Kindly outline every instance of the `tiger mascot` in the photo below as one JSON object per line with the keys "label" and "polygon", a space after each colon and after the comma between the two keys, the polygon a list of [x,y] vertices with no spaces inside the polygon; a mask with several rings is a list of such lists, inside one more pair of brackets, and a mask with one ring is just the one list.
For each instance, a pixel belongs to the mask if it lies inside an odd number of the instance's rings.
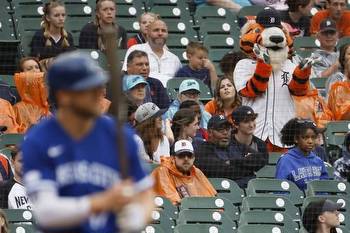
{"label": "tiger mascot", "polygon": [[256,128],[255,135],[268,143],[268,147],[270,151],[283,151],[283,146],[280,139],[280,131],[287,121],[295,116],[295,106],[291,95],[302,96],[307,93],[309,86],[309,78],[314,60],[311,58],[304,59],[299,65],[294,64],[289,58],[292,52],[293,42],[287,31],[282,26],[280,17],[278,12],[271,8],[266,8],[257,14],[256,21],[249,21],[243,26],[240,43],[240,47],[249,57],[238,62],[234,71],[234,82],[237,89],[242,98],[242,104],[252,107],[258,115],[256,122]]}

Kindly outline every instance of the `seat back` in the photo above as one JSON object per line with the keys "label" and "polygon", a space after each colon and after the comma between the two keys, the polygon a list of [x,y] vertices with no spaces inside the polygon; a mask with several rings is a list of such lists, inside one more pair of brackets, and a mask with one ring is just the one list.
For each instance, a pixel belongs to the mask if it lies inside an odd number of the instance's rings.
{"label": "seat back", "polygon": [[329,195],[333,195],[339,197],[344,197],[350,199],[350,184],[347,182],[332,180],[316,180],[309,182],[307,185],[306,195],[309,196]]}
{"label": "seat back", "polygon": [[154,204],[157,210],[159,210],[163,211],[172,219],[177,219],[178,211],[177,207],[172,204],[169,199],[159,196],[158,196],[154,198]]}
{"label": "seat back", "polygon": [[[223,227],[219,225],[207,224],[179,224],[181,225],[177,225],[174,230],[174,233],[210,233],[214,232],[219,233],[223,233],[227,232]],[[234,231],[227,231],[232,233]]]}
{"label": "seat back", "polygon": [[256,224],[252,225],[243,225],[239,226],[238,231],[238,233],[287,233],[283,227],[279,226],[268,225],[260,224]]}
{"label": "seat back", "polygon": [[273,179],[275,176],[276,170],[276,166],[274,165],[266,165],[260,169],[256,172],[256,177],[259,178],[268,178]]}
{"label": "seat back", "polygon": [[232,180],[225,178],[208,178],[211,183],[216,190],[218,195],[216,196],[225,198],[229,200],[235,205],[240,205],[242,202],[242,200],[245,195],[243,190],[239,187],[237,183]]}
{"label": "seat back", "polygon": [[0,135],[0,149],[2,149],[8,146],[13,145],[17,145],[21,143],[23,139],[23,134],[4,134]]}

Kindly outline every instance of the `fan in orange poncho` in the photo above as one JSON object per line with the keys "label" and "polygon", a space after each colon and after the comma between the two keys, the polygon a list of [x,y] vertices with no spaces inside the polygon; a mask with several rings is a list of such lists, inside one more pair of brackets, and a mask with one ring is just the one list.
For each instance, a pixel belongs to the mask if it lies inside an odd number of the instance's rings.
{"label": "fan in orange poncho", "polygon": [[152,173],[152,175],[155,181],[154,190],[155,194],[161,196],[168,198],[174,205],[180,203],[182,198],[187,197],[199,196],[200,197],[212,197],[216,195],[216,191],[203,173],[193,165],[194,159],[194,152],[192,144],[186,140],[180,140],[175,143],[174,150],[174,156],[163,158],[162,157],[160,166],[155,169]]}
{"label": "fan in orange poncho", "polygon": [[350,120],[350,81],[349,77],[344,81],[340,81],[333,84],[329,93],[328,102],[328,106],[330,110],[334,113],[334,116],[335,120]]}
{"label": "fan in orange poncho", "polygon": [[0,110],[1,108],[0,115],[0,125],[2,129],[2,133],[18,133],[19,131],[19,126],[16,121],[16,116],[12,106],[9,102],[5,100],[0,98]]}
{"label": "fan in orange poncho", "polygon": [[16,73],[14,77],[16,87],[22,100],[13,106],[16,115],[16,119],[20,127],[19,132],[24,133],[29,128],[33,125],[37,124],[40,119],[50,116],[51,114],[49,111],[49,105],[47,99],[47,90],[45,84],[44,77],[44,73],[39,72],[23,72],[19,73]]}

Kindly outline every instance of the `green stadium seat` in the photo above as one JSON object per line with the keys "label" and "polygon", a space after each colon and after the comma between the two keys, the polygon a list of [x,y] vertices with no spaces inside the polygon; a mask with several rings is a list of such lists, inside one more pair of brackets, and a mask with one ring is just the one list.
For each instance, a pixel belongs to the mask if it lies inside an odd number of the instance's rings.
{"label": "green stadium seat", "polygon": [[167,40],[167,46],[170,50],[173,49],[183,49],[185,52],[185,50],[187,46],[190,41],[194,41],[196,39],[194,38],[188,37],[185,33],[184,35],[180,34],[169,34],[169,36]]}
{"label": "green stadium seat", "polygon": [[175,223],[172,218],[169,217],[165,212],[156,210],[153,210],[151,216],[151,221],[152,225],[157,225],[161,227],[165,232],[172,232],[174,227],[175,227]]}
{"label": "green stadium seat", "polygon": [[200,31],[203,36],[204,34],[204,37],[210,34],[216,34],[235,35],[240,35],[240,33],[238,25],[232,22],[224,22],[208,20],[206,21],[202,21],[200,25]]}
{"label": "green stadium seat", "polygon": [[222,226],[210,224],[179,224],[181,225],[177,225],[174,230],[174,233],[210,233],[214,232],[219,233],[223,233],[228,232],[232,233],[235,231],[225,231],[225,230]]}
{"label": "green stadium seat", "polygon": [[141,232],[145,233],[166,233],[163,228],[159,225],[155,224],[150,224],[146,226],[144,230],[144,231]]}
{"label": "green stadium seat", "polygon": [[276,166],[274,165],[266,165],[260,169],[256,172],[256,177],[259,178],[268,178],[272,179],[275,178],[276,168]]}
{"label": "green stadium seat", "polygon": [[316,87],[314,88],[321,89],[325,89],[327,80],[327,78],[313,78],[309,80],[311,81],[311,83]]}
{"label": "green stadium seat", "polygon": [[186,56],[186,51],[183,49],[171,49],[170,51],[176,55],[180,60],[182,64],[188,63],[187,54]]}
{"label": "green stadium seat", "polygon": [[228,199],[221,197],[186,197],[188,198],[184,198],[181,200],[181,204],[179,207],[180,211],[187,209],[208,209],[220,211],[224,211],[224,212],[230,219],[234,221],[238,221],[239,217],[239,211],[238,207],[234,206]]}
{"label": "green stadium seat", "polygon": [[343,226],[344,226],[348,229],[350,229],[350,216],[349,212],[340,212],[339,215],[340,224]]}
{"label": "green stadium seat", "polygon": [[280,226],[268,225],[259,224],[255,224],[253,225],[245,225],[239,226],[238,231],[236,232],[241,233],[288,233],[284,228]]}
{"label": "green stadium seat", "polygon": [[199,99],[202,101],[206,102],[212,99],[211,91],[210,91],[209,87],[200,80],[194,78],[188,77],[176,77],[169,80],[168,81],[166,87],[167,85],[167,91],[170,98],[170,99],[174,100],[177,99],[178,91],[180,85],[182,81],[188,79],[192,79],[196,80],[199,84],[201,92]]}
{"label": "green stadium seat", "polygon": [[231,203],[232,203],[237,206],[241,205],[243,199],[245,195],[243,190],[239,187],[237,183],[236,183],[232,180],[225,178],[208,178],[211,183],[216,190],[217,192],[217,196],[225,198],[231,201]]}
{"label": "green stadium seat", "polygon": [[9,160],[11,157],[11,150],[8,148],[4,148],[0,149],[0,154],[5,155]]}
{"label": "green stadium seat", "polygon": [[307,185],[306,196],[310,196],[329,195],[333,195],[339,197],[343,197],[349,199],[350,199],[350,184],[347,182],[332,180],[316,180],[309,182]]}
{"label": "green stadium seat", "polygon": [[256,196],[252,196],[254,197],[245,197],[243,200],[241,209],[242,211],[263,210],[277,211],[288,214],[292,217],[294,221],[296,220],[300,220],[301,216],[300,217],[299,209],[295,206],[291,202],[288,198],[281,197],[267,196],[262,197]]}
{"label": "green stadium seat", "polygon": [[32,212],[30,210],[20,209],[3,209],[4,213],[5,212],[7,219],[10,224],[17,223],[31,223],[34,221]]}
{"label": "green stadium seat", "polygon": [[293,221],[292,217],[285,213],[276,211],[275,211],[274,211],[252,210],[254,211],[246,211],[241,213],[240,221],[239,222],[239,226],[246,225],[262,224],[278,226],[284,227],[288,233],[297,232],[299,231],[299,228],[298,223]]}
{"label": "green stadium seat", "polygon": [[105,54],[98,50],[90,49],[80,49],[80,51],[85,52],[89,54],[90,54],[91,58],[92,58],[98,62],[100,66],[104,69],[106,69],[108,68],[108,64],[107,59]]}
{"label": "green stadium seat", "polygon": [[220,21],[233,22],[237,21],[237,16],[232,12],[228,10],[223,8],[210,5],[202,5],[197,8],[195,14],[196,24],[200,24],[202,21],[211,20]]}
{"label": "green stadium seat", "polygon": [[87,5],[89,6],[94,10],[96,6],[96,0],[60,0],[67,6],[65,7],[70,7],[66,5]]}
{"label": "green stadium seat", "polygon": [[118,18],[119,19],[123,18],[124,19],[137,19],[135,18],[143,13],[140,9],[137,8],[133,5],[118,5],[116,9],[116,15]]}
{"label": "green stadium seat", "polygon": [[22,4],[18,3],[21,1],[16,1],[15,4],[14,8],[15,12],[15,15],[18,20],[22,20],[24,18],[42,18],[43,14],[44,14],[43,10],[43,6],[42,2],[38,2],[35,4]]}
{"label": "green stadium seat", "polygon": [[334,171],[335,171],[334,167],[328,166],[326,166],[327,172],[330,180],[333,180],[334,178]]}
{"label": "green stadium seat", "polygon": [[23,139],[23,134],[3,134],[1,135],[0,136],[0,149],[2,149],[10,145],[17,145],[21,143]]}
{"label": "green stadium seat", "polygon": [[321,195],[323,196],[317,195],[319,196],[309,196],[305,198],[303,204],[301,208],[302,212],[311,202],[319,201],[323,199],[328,199],[336,203],[342,203],[343,205],[341,209],[339,210],[342,212],[350,212],[350,200],[344,197],[340,197],[332,195]]}
{"label": "green stadium seat", "polygon": [[157,210],[160,210],[164,212],[172,219],[177,219],[178,211],[177,207],[172,204],[169,199],[162,197],[158,196],[154,198],[154,204]]}
{"label": "green stadium seat", "polygon": [[319,41],[313,37],[296,37],[293,44],[294,48],[295,51],[302,50],[300,49],[307,50],[311,50],[318,49],[319,47]]}
{"label": "green stadium seat", "polygon": [[350,44],[350,37],[348,36],[344,37],[343,37],[339,39],[337,45],[337,49],[340,49],[341,46],[348,44]]}
{"label": "green stadium seat", "polygon": [[191,18],[188,10],[182,8],[182,9],[178,7],[164,6],[158,5],[160,6],[156,6],[152,7],[152,12],[160,15],[162,19],[166,21],[168,19],[176,19],[184,21],[188,23],[192,23],[192,19]]}
{"label": "green stadium seat", "polygon": [[181,34],[181,35],[185,35],[193,40],[198,40],[197,37],[198,37],[195,31],[192,26],[192,24],[180,19],[181,20],[175,19],[163,19],[167,25],[169,35],[168,40],[174,35]]}
{"label": "green stadium seat", "polygon": [[10,86],[13,87],[15,87],[15,82],[13,78],[13,75],[0,75],[0,81],[4,82]]}
{"label": "green stadium seat", "polygon": [[228,50],[222,49],[211,49],[209,50],[209,54],[208,56],[210,60],[214,63],[219,63],[224,56],[229,52],[232,50],[226,49]]}
{"label": "green stadium seat", "polygon": [[303,202],[304,198],[304,193],[292,182],[287,180],[267,179],[261,178],[257,178],[249,181],[246,191],[248,197],[255,196],[273,196],[278,197],[280,196],[288,198],[294,205],[301,206]]}
{"label": "green stadium seat", "polygon": [[37,231],[36,227],[34,225],[26,224],[10,224],[9,226],[10,232],[17,233],[36,233]]}
{"label": "green stadium seat", "polygon": [[204,46],[208,48],[209,49],[225,49],[226,51],[231,50],[238,46],[239,49],[239,39],[237,38],[235,38],[229,35],[207,35],[204,39]]}
{"label": "green stadium seat", "polygon": [[122,19],[117,18],[117,20],[116,20],[118,24],[119,25],[121,26],[126,30],[128,37],[131,37],[135,35],[139,32],[140,28],[140,27],[139,23],[137,19],[126,19],[120,18]]}
{"label": "green stadium seat", "polygon": [[268,160],[268,164],[272,165],[276,165],[278,161],[282,154],[283,153],[277,152],[270,152],[269,155]]}
{"label": "green stadium seat", "polygon": [[265,8],[262,6],[255,5],[251,6],[246,6],[242,8],[241,9],[238,13],[238,17],[241,18],[243,18],[249,16],[256,16],[259,12],[263,10]]}
{"label": "green stadium seat", "polygon": [[236,231],[236,225],[224,212],[220,211],[211,210],[197,209],[187,209],[179,212],[179,217],[177,221],[177,225],[182,224],[213,224],[222,226],[226,233],[227,232],[231,232]]}

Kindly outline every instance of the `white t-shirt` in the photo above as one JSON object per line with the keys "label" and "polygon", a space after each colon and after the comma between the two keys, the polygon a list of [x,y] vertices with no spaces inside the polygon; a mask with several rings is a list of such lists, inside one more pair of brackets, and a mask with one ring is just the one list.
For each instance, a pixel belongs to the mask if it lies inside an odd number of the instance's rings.
{"label": "white t-shirt", "polygon": [[[159,144],[157,150],[154,152],[153,157],[153,162],[160,163],[160,160],[161,156],[165,157],[169,157],[170,155],[170,144],[168,138],[164,135],[163,134],[163,139]],[[141,138],[137,135],[134,136],[135,140],[138,146],[138,150],[141,157],[147,161],[151,160],[150,159],[150,158],[146,151],[145,150],[144,144]]]}
{"label": "white t-shirt", "polygon": [[127,72],[127,59],[129,55],[133,51],[138,50],[146,52],[148,56],[150,67],[150,72],[149,77],[155,78],[161,81],[165,88],[168,80],[174,77],[176,73],[182,66],[180,61],[178,57],[165,48],[163,49],[164,53],[160,58],[154,53],[148,43],[138,44],[134,45],[127,50],[124,61],[122,70]]}
{"label": "white t-shirt", "polygon": [[11,189],[8,196],[8,208],[11,209],[31,209],[31,204],[27,195],[25,187],[22,184],[18,183],[14,183],[14,184]]}

